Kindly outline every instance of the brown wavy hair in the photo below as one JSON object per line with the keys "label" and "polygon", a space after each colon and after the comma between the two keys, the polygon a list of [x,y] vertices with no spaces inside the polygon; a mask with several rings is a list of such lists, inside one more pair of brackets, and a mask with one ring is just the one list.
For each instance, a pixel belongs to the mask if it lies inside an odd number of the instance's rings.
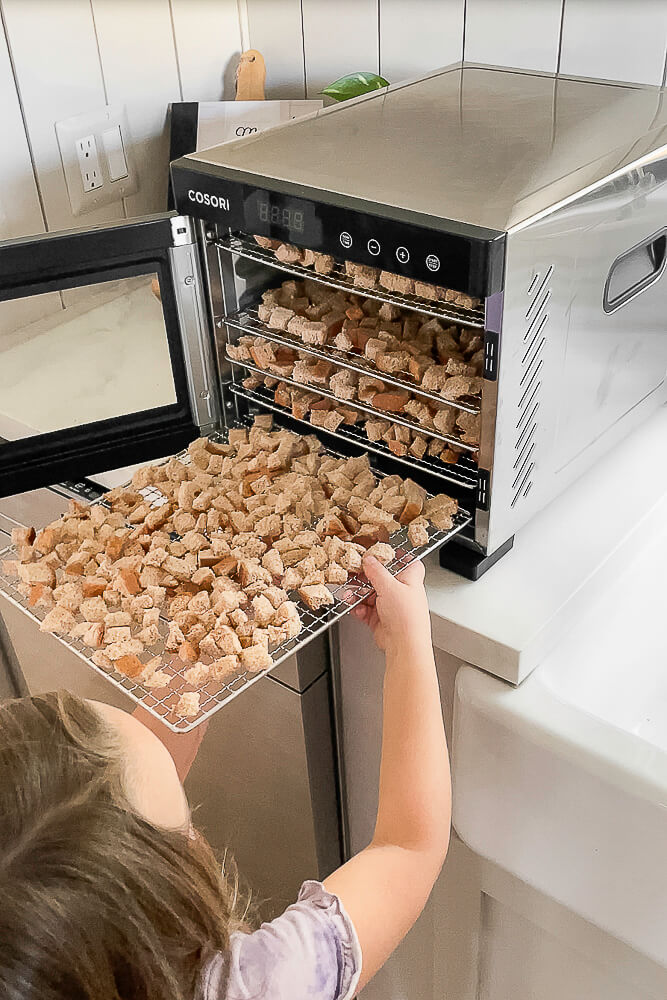
{"label": "brown wavy hair", "polygon": [[10,1000],[193,1000],[203,965],[214,952],[227,952],[230,932],[238,923],[234,915],[235,892],[227,883],[208,843],[202,838],[157,828],[132,811],[123,792],[121,755],[113,733],[89,704],[65,692],[10,701],[0,705],[0,997]]}

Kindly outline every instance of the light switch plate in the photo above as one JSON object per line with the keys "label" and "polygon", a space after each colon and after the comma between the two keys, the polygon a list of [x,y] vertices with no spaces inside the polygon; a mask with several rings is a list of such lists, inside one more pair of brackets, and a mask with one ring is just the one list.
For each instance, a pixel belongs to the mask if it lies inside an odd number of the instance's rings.
{"label": "light switch plate", "polygon": [[104,153],[105,153],[110,180],[114,182],[128,176],[127,158],[125,152],[123,139],[120,126],[115,126],[103,132]]}
{"label": "light switch plate", "polygon": [[[125,107],[121,105],[113,105],[57,122],[55,126],[72,213],[77,217],[105,205],[119,201],[138,190],[138,178],[132,155],[132,145]],[[92,136],[98,155],[101,184],[86,190],[83,182],[77,143]],[[109,132],[121,138],[112,143],[108,154]]]}

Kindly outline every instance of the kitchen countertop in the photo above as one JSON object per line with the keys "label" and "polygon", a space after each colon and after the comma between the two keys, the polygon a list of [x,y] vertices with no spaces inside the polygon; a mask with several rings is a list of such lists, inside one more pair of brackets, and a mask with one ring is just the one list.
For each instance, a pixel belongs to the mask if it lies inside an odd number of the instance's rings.
{"label": "kitchen countertop", "polygon": [[544,658],[565,631],[605,594],[620,569],[639,549],[650,545],[656,528],[667,517],[667,463],[660,459],[667,454],[667,406],[662,408],[516,534],[514,546],[485,576],[473,583],[439,567],[437,554],[427,559],[427,582],[435,647],[513,683],[520,683]]}

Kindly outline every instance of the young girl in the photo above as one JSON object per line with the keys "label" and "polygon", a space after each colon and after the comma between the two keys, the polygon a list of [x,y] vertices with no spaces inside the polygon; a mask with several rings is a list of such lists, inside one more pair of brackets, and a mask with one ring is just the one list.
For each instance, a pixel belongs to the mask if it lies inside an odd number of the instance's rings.
{"label": "young girl", "polygon": [[249,934],[235,914],[235,892],[225,881],[208,844],[193,831],[181,781],[192,758],[191,741],[178,736],[173,757],[151,730],[124,712],[63,693],[13,701],[0,705],[0,997],[16,1000],[346,1000],[363,988],[403,938],[424,906],[447,852],[450,822],[449,768],[421,563],[415,561],[396,579],[369,557],[363,565],[377,597],[355,610],[386,654],[383,737],[378,814],[372,843],[321,883],[305,882],[297,901],[278,918]]}

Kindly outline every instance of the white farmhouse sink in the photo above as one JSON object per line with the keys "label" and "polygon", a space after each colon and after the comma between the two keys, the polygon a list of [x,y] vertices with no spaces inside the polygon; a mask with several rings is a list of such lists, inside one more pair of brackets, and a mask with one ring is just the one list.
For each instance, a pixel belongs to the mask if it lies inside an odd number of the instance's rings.
{"label": "white farmhouse sink", "polygon": [[454,737],[454,825],[459,835],[472,849],[661,964],[667,967],[667,572],[667,528],[646,542],[646,546],[593,611],[517,689],[467,666],[457,676]]}

